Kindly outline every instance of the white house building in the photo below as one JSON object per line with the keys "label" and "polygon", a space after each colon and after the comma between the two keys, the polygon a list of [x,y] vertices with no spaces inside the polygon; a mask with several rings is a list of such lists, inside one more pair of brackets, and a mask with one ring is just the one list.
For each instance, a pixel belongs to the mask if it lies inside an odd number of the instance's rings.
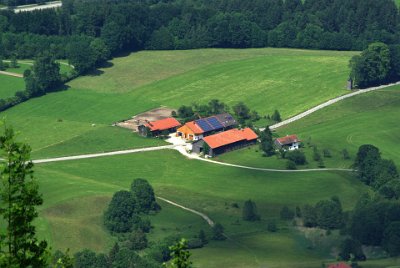
{"label": "white house building", "polygon": [[289,135],[285,137],[277,138],[275,141],[275,145],[277,149],[282,149],[286,151],[287,150],[292,151],[290,150],[295,150],[299,149],[300,143],[301,142],[298,138],[297,135]]}

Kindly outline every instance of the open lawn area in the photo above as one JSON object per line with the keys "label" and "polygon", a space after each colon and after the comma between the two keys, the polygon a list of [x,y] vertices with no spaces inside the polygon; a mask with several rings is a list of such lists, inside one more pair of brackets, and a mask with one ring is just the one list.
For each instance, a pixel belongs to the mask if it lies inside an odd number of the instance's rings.
{"label": "open lawn area", "polygon": [[[239,101],[245,101],[248,106],[264,115],[270,114],[277,108],[285,118],[295,114],[335,96],[348,93],[344,88],[348,73],[348,61],[355,52],[312,51],[302,50],[265,48],[241,50],[225,49],[207,49],[184,51],[145,51],[114,59],[111,67],[102,69],[95,74],[78,78],[70,82],[68,90],[54,93],[29,101],[2,113],[22,133],[20,137],[31,145],[36,155],[45,155],[39,151],[52,146],[52,155],[66,155],[64,143],[71,141],[75,143],[79,141],[79,137],[94,129],[91,125],[108,126],[117,121],[129,118],[134,115],[163,105],[175,108],[195,102],[206,102],[211,99],[217,98],[232,105]],[[103,140],[111,139],[110,144],[117,144],[116,148],[105,144],[94,147],[87,143],[77,143],[74,149],[68,148],[68,154],[103,151],[122,147],[118,144],[121,139],[116,135],[110,136],[107,132],[95,134]],[[143,141],[141,146],[151,146],[155,143],[150,140]],[[128,148],[137,147],[134,143]]]}
{"label": "open lawn area", "polygon": [[[299,169],[308,168],[318,168],[318,162],[313,160],[313,146],[316,145],[320,154],[323,155],[323,150],[328,149],[332,156],[323,158],[325,166],[329,168],[348,168],[352,165],[359,146],[363,144],[372,144],[380,148],[383,157],[394,160],[400,166],[400,158],[398,152],[398,142],[400,138],[400,128],[398,124],[400,113],[400,85],[358,96],[342,101],[288,125],[278,129],[274,136],[280,137],[296,133],[305,146],[301,150],[305,153],[309,164],[298,166]],[[279,154],[271,157],[263,157],[258,145],[220,155],[216,160],[235,164],[266,168],[286,168],[286,160],[279,157]],[[342,150],[347,149],[350,154],[350,159],[344,160]]]}
{"label": "open lawn area", "polygon": [[14,96],[15,92],[25,90],[25,84],[23,78],[14,77],[6,75],[0,74],[0,99],[1,99]]}
{"label": "open lawn area", "polygon": [[397,165],[400,165],[400,157],[398,153],[400,136],[400,128],[399,124],[400,110],[400,86],[392,87],[347,99],[315,113],[303,119],[277,130],[282,135],[291,133],[298,134],[300,138],[306,141],[310,141],[321,149],[328,148],[335,154],[340,156],[340,151],[345,148],[350,152],[350,155],[355,156],[359,146],[363,144],[372,144],[381,149],[382,157],[394,160]]}
{"label": "open lawn area", "polygon": [[[102,214],[112,194],[121,189],[127,189],[134,178],[146,178],[154,186],[156,194],[207,214],[214,220],[223,224],[230,239],[223,242],[214,242],[202,249],[193,250],[193,259],[199,267],[243,267],[243,260],[251,267],[279,265],[275,267],[293,267],[293,263],[300,263],[302,267],[320,267],[321,260],[332,257],[325,251],[306,249],[309,242],[288,223],[278,221],[279,232],[273,234],[266,232],[266,223],[268,219],[278,219],[281,206],[287,205],[293,208],[297,205],[316,202],[334,195],[339,196],[345,209],[351,209],[359,196],[369,190],[349,173],[337,172],[288,173],[262,172],[215,165],[194,160],[187,160],[176,151],[164,150],[162,151],[85,160],[36,165],[36,172],[45,201],[44,206],[41,207],[39,225],[40,234],[48,239],[55,248],[78,250],[85,247],[103,251],[110,247],[113,240],[102,227]],[[210,233],[209,227],[200,217],[167,205],[159,201],[165,211],[150,218],[155,227],[150,236],[152,242],[168,235],[179,233],[189,237],[194,236],[201,228]],[[242,221],[241,216],[243,202],[250,198],[255,201],[262,218],[261,222],[251,223]],[[239,204],[239,208],[232,207],[233,202]]]}

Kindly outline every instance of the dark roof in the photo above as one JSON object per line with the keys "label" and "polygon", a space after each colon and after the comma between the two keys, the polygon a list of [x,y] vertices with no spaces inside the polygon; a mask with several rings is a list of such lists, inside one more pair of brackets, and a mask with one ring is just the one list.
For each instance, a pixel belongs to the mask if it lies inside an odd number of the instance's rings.
{"label": "dark roof", "polygon": [[289,135],[285,137],[277,138],[276,141],[281,145],[286,145],[291,144],[296,142],[300,142],[300,141],[297,136],[298,135]]}
{"label": "dark roof", "polygon": [[250,128],[246,128],[241,130],[237,129],[233,129],[216,134],[209,136],[205,137],[203,140],[213,149],[217,148],[237,142],[247,140],[245,141],[250,141],[255,140],[258,138],[257,134],[252,130]]}
{"label": "dark roof", "polygon": [[166,118],[164,119],[151,122],[148,122],[144,125],[147,127],[152,131],[160,131],[167,130],[172,128],[177,127],[181,125],[179,121],[178,121],[174,118]]}
{"label": "dark roof", "polygon": [[216,115],[215,116],[218,120],[224,127],[225,128],[231,126],[237,125],[237,123],[235,119],[228,113],[225,113]]}

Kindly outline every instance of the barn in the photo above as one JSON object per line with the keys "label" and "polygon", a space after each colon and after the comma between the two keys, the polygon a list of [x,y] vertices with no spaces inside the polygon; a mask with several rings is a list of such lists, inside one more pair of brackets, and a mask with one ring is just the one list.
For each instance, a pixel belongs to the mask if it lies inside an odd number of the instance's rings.
{"label": "barn", "polygon": [[237,125],[236,121],[231,115],[227,113],[223,113],[205,118],[203,118],[189,122],[177,130],[177,136],[187,140],[195,141],[200,140],[204,137],[219,131],[226,130],[231,128]]}
{"label": "barn", "polygon": [[274,143],[276,148],[279,150],[282,149],[286,151],[287,150],[292,151],[290,150],[295,150],[299,149],[300,143],[301,142],[298,138],[297,135],[287,135],[289,136],[278,138],[276,139]]}
{"label": "barn", "polygon": [[157,136],[163,133],[172,133],[176,131],[179,126],[181,126],[181,123],[174,118],[167,118],[159,120],[150,122],[145,122],[147,123],[138,126],[138,131],[140,135],[145,136]]}
{"label": "barn", "polygon": [[195,153],[204,153],[212,157],[223,153],[231,151],[251,145],[256,144],[258,136],[251,128],[240,129],[233,129],[222,132],[212,135],[206,137],[201,140],[197,141],[193,143],[192,151]]}

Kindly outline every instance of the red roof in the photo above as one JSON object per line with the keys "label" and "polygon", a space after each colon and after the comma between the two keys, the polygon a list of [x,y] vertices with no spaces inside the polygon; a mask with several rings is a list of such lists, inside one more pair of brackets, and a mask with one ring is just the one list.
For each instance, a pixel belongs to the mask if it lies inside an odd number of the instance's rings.
{"label": "red roof", "polygon": [[201,127],[193,121],[186,123],[186,126],[190,128],[193,132],[195,134],[200,134],[204,133],[203,129],[201,129]]}
{"label": "red roof", "polygon": [[297,136],[298,135],[288,135],[288,136],[280,138],[275,139],[282,145],[284,145],[291,144],[296,142],[300,142],[300,141]]}
{"label": "red roof", "polygon": [[240,130],[238,129],[233,129],[206,137],[203,140],[213,149],[230,144],[240,141],[246,140],[249,141],[254,140],[258,138],[257,134],[252,130],[249,128],[248,128]]}
{"label": "red roof", "polygon": [[351,268],[351,266],[345,263],[341,262],[342,263],[332,264],[329,266],[327,267],[330,268]]}
{"label": "red roof", "polygon": [[171,128],[177,127],[181,125],[179,121],[178,121],[174,118],[166,118],[161,120],[150,122],[144,125],[147,127],[152,131],[160,131],[167,130]]}

